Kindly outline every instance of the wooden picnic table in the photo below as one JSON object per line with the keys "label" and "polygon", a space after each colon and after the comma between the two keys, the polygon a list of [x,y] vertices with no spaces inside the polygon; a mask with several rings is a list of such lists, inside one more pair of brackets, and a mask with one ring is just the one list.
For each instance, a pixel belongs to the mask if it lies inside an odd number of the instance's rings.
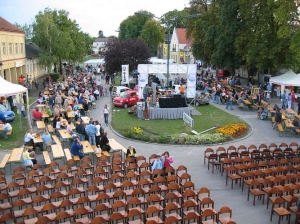
{"label": "wooden picnic table", "polygon": [[286,129],[287,128],[294,128],[294,126],[292,122],[288,119],[285,119],[284,121]]}
{"label": "wooden picnic table", "polygon": [[21,161],[21,157],[24,149],[22,148],[14,148],[11,153],[11,155],[8,161],[12,163],[19,162]]}
{"label": "wooden picnic table", "polygon": [[44,95],[50,95],[50,92],[46,90],[44,91]]}
{"label": "wooden picnic table", "polygon": [[83,116],[85,117],[81,117],[82,121],[86,124],[89,124],[90,119],[88,118],[90,117]]}
{"label": "wooden picnic table", "polygon": [[42,143],[43,141],[41,136],[37,137],[36,138],[36,133],[31,134],[34,136],[33,142],[35,143],[33,144]]}
{"label": "wooden picnic table", "polygon": [[39,129],[45,129],[46,127],[45,123],[43,122],[45,121],[36,121],[37,127]]}
{"label": "wooden picnic table", "polygon": [[243,100],[246,105],[252,105],[252,104],[248,99],[244,99],[246,100]]}
{"label": "wooden picnic table", "polygon": [[70,118],[74,118],[75,116],[73,111],[71,112],[67,112],[67,117]]}
{"label": "wooden picnic table", "polygon": [[120,143],[115,140],[116,139],[111,138],[110,140],[109,138],[109,145],[111,146],[111,150],[113,153],[119,151],[121,152],[122,156],[124,156],[124,159],[127,151],[127,149],[120,144]]}
{"label": "wooden picnic table", "polygon": [[3,131],[4,129],[4,125],[2,124],[0,124],[0,131]]}
{"label": "wooden picnic table", "polygon": [[43,116],[42,114],[42,118],[49,118],[49,116],[46,112],[42,112]]}
{"label": "wooden picnic table", "polygon": [[[63,126],[67,126],[68,125],[68,121],[65,119],[61,119],[60,121],[60,125]],[[75,127],[73,123],[71,121],[71,124],[70,124],[73,131],[75,128]]]}
{"label": "wooden picnic table", "polygon": [[83,150],[84,154],[89,154],[94,153],[94,150],[90,144],[89,141],[81,141],[81,143],[83,146]]}
{"label": "wooden picnic table", "polygon": [[[300,120],[300,115],[296,114],[295,113],[295,117]],[[0,130],[1,130],[1,129],[0,128]]]}
{"label": "wooden picnic table", "polygon": [[57,131],[59,132],[61,137],[64,139],[68,139],[72,138],[72,137],[69,132],[65,129],[62,129]]}
{"label": "wooden picnic table", "polygon": [[60,158],[65,157],[64,152],[62,148],[61,144],[54,144],[56,145],[51,145],[52,152],[54,160],[55,159],[56,159]]}

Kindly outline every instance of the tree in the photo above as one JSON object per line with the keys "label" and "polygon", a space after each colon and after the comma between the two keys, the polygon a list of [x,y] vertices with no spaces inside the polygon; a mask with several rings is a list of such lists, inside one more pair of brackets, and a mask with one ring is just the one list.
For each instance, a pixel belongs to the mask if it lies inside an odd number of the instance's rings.
{"label": "tree", "polygon": [[43,12],[41,11],[36,15],[35,20],[33,24],[33,40],[42,50],[40,61],[39,60],[40,64],[50,68],[54,63],[55,69],[58,64],[60,68],[60,72],[62,72],[62,62],[65,61],[74,62],[83,60],[84,56],[91,50],[91,42],[90,37],[82,32],[79,27],[75,20],[70,20],[68,11],[62,10],[53,10],[46,8]]}
{"label": "tree", "polygon": [[235,45],[236,36],[239,31],[240,27],[240,20],[238,17],[238,13],[239,7],[238,0],[219,0],[218,3],[218,13],[217,13],[220,24],[216,28],[215,33],[216,31],[216,37],[214,40],[215,50],[212,55],[212,63],[221,68],[227,68],[231,70],[234,75],[235,68],[238,68],[240,64],[240,60],[236,53]]}
{"label": "tree", "polygon": [[32,27],[33,29],[32,24],[28,24],[26,23],[22,25],[22,24],[15,23],[14,25],[17,26],[17,27],[25,32],[25,42],[27,43],[31,42],[32,36],[32,31],[33,33],[32,29]]}
{"label": "tree", "polygon": [[164,41],[165,37],[165,31],[164,27],[161,26],[160,23],[154,20],[147,20],[147,21],[144,26],[143,33],[142,31],[141,36],[145,41],[150,49],[152,55],[157,55],[157,49],[158,45]]}
{"label": "tree", "polygon": [[125,64],[129,64],[130,71],[137,69],[138,64],[148,64],[148,58],[151,56],[150,49],[142,38],[135,39],[137,40],[132,39],[124,40],[115,39],[111,39],[107,42],[106,46],[107,50],[104,52],[104,56],[106,64],[106,71],[109,73],[113,73],[121,70],[121,65]]}
{"label": "tree", "polygon": [[170,11],[168,12],[163,15],[161,21],[162,24],[167,24],[170,26],[170,30],[173,31],[175,27],[178,28],[185,28],[186,26],[186,20],[184,17],[188,16],[188,11],[186,10],[179,11],[175,9],[176,10]]}
{"label": "tree", "polygon": [[[131,16],[127,17],[127,19],[123,20],[120,25],[119,30],[119,37],[121,40],[130,39],[134,39],[138,38],[143,30],[145,23],[150,19],[144,16],[134,15]],[[152,15],[152,14],[146,11],[140,11],[140,12]]]}

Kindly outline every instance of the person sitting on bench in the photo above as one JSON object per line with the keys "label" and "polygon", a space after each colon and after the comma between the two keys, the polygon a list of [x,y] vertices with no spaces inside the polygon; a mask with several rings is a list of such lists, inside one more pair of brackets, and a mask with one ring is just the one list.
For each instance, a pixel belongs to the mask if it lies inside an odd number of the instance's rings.
{"label": "person sitting on bench", "polygon": [[8,138],[7,133],[12,131],[12,126],[10,125],[11,124],[4,121],[3,123],[4,123],[2,134],[3,138],[7,139]]}
{"label": "person sitting on bench", "polygon": [[75,138],[73,144],[72,142],[71,150],[71,154],[74,156],[79,156],[79,157],[81,160],[84,156],[83,149],[83,145],[80,143],[79,138]]}

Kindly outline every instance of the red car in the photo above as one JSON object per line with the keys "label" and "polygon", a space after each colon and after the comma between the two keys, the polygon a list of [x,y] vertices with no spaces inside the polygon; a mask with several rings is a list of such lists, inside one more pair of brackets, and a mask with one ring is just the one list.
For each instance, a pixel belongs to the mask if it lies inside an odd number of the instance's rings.
{"label": "red car", "polygon": [[122,107],[127,108],[129,106],[135,105],[139,100],[139,98],[137,94],[138,91],[136,90],[128,90],[126,91],[121,93],[119,97],[114,98],[113,103],[114,106],[117,107]]}

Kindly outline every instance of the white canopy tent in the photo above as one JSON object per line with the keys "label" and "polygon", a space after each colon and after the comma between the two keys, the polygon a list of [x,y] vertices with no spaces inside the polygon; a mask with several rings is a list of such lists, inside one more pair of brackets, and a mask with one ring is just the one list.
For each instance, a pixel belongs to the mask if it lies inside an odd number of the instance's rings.
{"label": "white canopy tent", "polygon": [[288,70],[287,72],[279,76],[273,77],[270,78],[269,82],[272,84],[276,84],[281,86],[281,87],[280,91],[282,95],[285,89],[285,86],[300,86],[300,74],[295,74],[292,70]]}
{"label": "white canopy tent", "polygon": [[296,75],[292,70],[288,70],[287,72],[279,76],[271,77],[269,81],[271,84],[284,85],[290,81],[290,80],[295,78],[296,76]]}
{"label": "white canopy tent", "polygon": [[[16,84],[14,84],[6,80],[0,76],[0,96],[4,96],[5,97],[17,95],[22,94],[22,96],[24,92],[26,92],[26,96],[27,108],[26,107],[28,117],[26,118],[30,119],[29,112],[29,104],[28,89],[20,85]],[[20,124],[22,128],[21,116],[20,117]]]}
{"label": "white canopy tent", "polygon": [[100,59],[91,59],[87,61],[84,62],[84,65],[88,65],[86,64],[91,65],[94,67],[95,67],[100,64],[104,64],[105,62],[105,60],[103,59],[98,58]]}

